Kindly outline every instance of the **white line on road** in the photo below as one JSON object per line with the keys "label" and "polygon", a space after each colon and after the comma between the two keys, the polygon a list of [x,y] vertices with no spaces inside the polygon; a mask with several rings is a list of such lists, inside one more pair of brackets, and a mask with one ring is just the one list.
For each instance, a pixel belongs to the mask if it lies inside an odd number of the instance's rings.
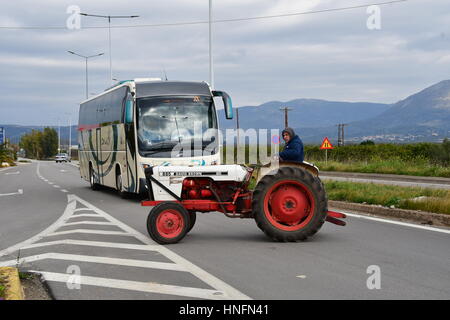
{"label": "white line on road", "polygon": [[62,227],[68,226],[79,225],[111,225],[113,226],[114,224],[110,222],[106,222],[92,221],[81,221],[79,222],[65,223]]}
{"label": "white line on road", "polygon": [[103,264],[126,266],[165,270],[185,272],[188,271],[183,266],[172,263],[149,261],[130,259],[126,259],[92,256],[57,253],[45,253],[43,254],[35,255],[18,259],[9,260],[9,261],[0,262],[0,267],[28,264],[38,261],[49,259],[69,261],[84,262]]}
{"label": "white line on road", "polygon": [[78,229],[74,230],[64,231],[51,233],[46,235],[46,237],[63,235],[72,234],[89,234],[114,235],[129,236],[133,236],[135,235],[126,232],[118,231],[111,231],[99,230],[81,229]]}
{"label": "white line on road", "polygon": [[64,189],[61,189],[62,192],[67,193],[68,193],[68,191]]}
{"label": "white line on road", "polygon": [[42,242],[29,245],[20,249],[22,250],[59,245],[72,245],[81,246],[104,247],[109,248],[128,249],[134,250],[153,251],[159,251],[159,245],[134,244],[123,243],[107,242],[92,241],[82,240],[76,240],[66,239],[64,240],[59,240],[46,242]]}
{"label": "white line on road", "polygon": [[70,216],[68,219],[83,217],[89,217],[100,218],[104,219],[105,218],[98,214],[78,214],[76,215]]}
{"label": "white line on road", "polygon": [[16,171],[18,172],[10,172],[4,174],[6,175],[15,175],[20,174],[20,171]]}
{"label": "white line on road", "polygon": [[0,197],[3,196],[19,195],[23,194],[23,189],[18,189],[18,192],[13,193],[1,194],[0,193]]}
{"label": "white line on road", "polygon": [[339,212],[341,212],[351,217],[363,219],[386,223],[393,224],[410,227],[420,229],[431,231],[439,232],[443,233],[450,234],[450,230],[443,229],[426,226],[424,226],[408,223],[398,221],[379,218],[363,215],[345,212],[346,211],[339,210]]}
{"label": "white line on road", "polygon": [[58,185],[53,185],[54,188],[62,188]]}
{"label": "white line on road", "polygon": [[[226,293],[214,290],[167,285],[150,282],[142,282],[123,280],[105,278],[86,276],[80,276],[80,285],[88,285],[100,287],[121,289],[128,290],[152,293],[163,294],[196,298],[216,300],[229,299],[238,299],[238,298],[230,296]],[[71,280],[72,275],[68,274],[54,273],[50,272],[30,271],[42,274],[42,275],[46,281],[52,281],[66,283]]]}

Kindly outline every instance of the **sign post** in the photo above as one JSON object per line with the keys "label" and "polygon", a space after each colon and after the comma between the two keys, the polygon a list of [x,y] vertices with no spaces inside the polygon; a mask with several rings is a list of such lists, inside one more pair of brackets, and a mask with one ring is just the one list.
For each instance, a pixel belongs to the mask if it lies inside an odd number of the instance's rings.
{"label": "sign post", "polygon": [[327,137],[325,137],[320,148],[320,149],[325,150],[325,151],[326,165],[327,163],[327,151],[333,149],[333,147],[331,143]]}

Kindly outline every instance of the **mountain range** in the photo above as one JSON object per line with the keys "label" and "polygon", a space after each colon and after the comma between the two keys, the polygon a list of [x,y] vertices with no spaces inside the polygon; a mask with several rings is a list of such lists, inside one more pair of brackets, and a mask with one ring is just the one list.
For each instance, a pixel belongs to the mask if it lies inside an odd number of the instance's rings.
{"label": "mountain range", "polygon": [[[338,124],[345,123],[345,142],[356,143],[366,140],[371,140],[377,142],[395,142],[399,143],[416,142],[439,142],[450,135],[450,80],[444,80],[393,104],[358,103],[335,102],[320,100],[300,99],[284,102],[274,101],[257,106],[239,107],[239,126],[244,129],[253,128],[284,128],[284,116],[280,108],[289,107],[289,124],[306,143],[319,143],[326,137],[336,144],[338,136]],[[236,121],[231,122],[226,120],[221,109],[220,116],[221,128],[236,127]]]}
{"label": "mountain range", "polygon": [[[444,80],[393,104],[387,104],[364,102],[342,102],[313,99],[297,99],[289,101],[272,101],[256,106],[244,106],[237,108],[240,128],[271,129],[284,127],[284,114],[281,108],[289,107],[288,118],[289,124],[299,135],[305,143],[319,143],[327,136],[333,144],[337,142],[338,132],[337,124],[345,123],[345,143],[358,143],[365,140],[371,140],[377,142],[395,142],[399,143],[428,141],[433,142],[439,142],[443,139],[450,136],[450,80]],[[13,143],[17,143],[22,135],[33,130],[42,130],[44,126],[0,125],[6,129],[6,136],[10,138]],[[236,129],[236,108],[235,112],[235,119],[226,121],[223,110],[218,110],[220,129]],[[62,142],[67,143],[69,132],[69,126],[60,127]],[[76,126],[72,126],[72,141],[76,145],[77,137]]]}

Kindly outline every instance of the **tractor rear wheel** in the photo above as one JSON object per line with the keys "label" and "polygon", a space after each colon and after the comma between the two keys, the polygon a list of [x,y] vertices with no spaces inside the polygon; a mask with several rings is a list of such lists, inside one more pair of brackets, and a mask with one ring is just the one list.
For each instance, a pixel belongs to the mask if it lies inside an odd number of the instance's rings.
{"label": "tractor rear wheel", "polygon": [[290,241],[305,240],[317,232],[321,227],[326,219],[327,211],[327,198],[324,187],[319,178],[302,168],[296,167],[281,167],[273,174],[269,174],[263,177],[259,182],[254,191],[252,203],[253,213],[256,222],[259,228],[268,236],[274,240],[284,242]]}
{"label": "tractor rear wheel", "polygon": [[154,207],[150,212],[147,221],[147,230],[151,238],[159,244],[171,244],[176,243],[183,239],[187,233],[190,225],[190,219],[188,211],[180,204],[172,202],[162,202]]}
{"label": "tractor rear wheel", "polygon": [[189,211],[190,222],[187,232],[190,232],[194,226],[196,221],[196,212],[194,211]]}

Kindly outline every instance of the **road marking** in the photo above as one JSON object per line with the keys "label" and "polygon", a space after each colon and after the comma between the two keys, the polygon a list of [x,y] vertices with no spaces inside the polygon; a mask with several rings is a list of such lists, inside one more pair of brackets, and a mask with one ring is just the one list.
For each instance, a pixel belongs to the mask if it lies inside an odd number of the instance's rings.
{"label": "road marking", "polygon": [[[82,284],[108,288],[118,288],[122,289],[195,298],[214,299],[233,299],[246,300],[250,298],[234,288],[163,246],[155,243],[149,238],[86,201],[74,195],[68,194],[68,203],[63,215],[52,225],[42,232],[27,240],[6,249],[0,252],[0,257],[20,250],[43,247],[60,244],[94,246],[112,248],[120,248],[153,251],[159,253],[172,262],[170,263],[163,263],[155,261],[145,261],[94,256],[70,255],[59,253],[45,253],[28,257],[23,257],[18,261],[23,263],[37,261],[47,258],[53,259],[68,260],[96,263],[102,263],[140,267],[141,266],[163,269],[178,272],[182,271],[195,276],[201,282],[205,283],[215,290],[161,284],[150,282],[138,282],[104,278],[82,276]],[[73,233],[109,234],[131,236],[143,243],[143,245],[117,243],[113,244],[106,242],[67,239],[58,241],[52,241],[41,243],[36,243],[44,238],[57,235],[65,235]],[[79,229],[67,231],[56,231],[62,227],[67,226],[70,219],[79,217],[95,217],[104,219],[124,231],[115,231]],[[61,274],[44,271],[40,272],[47,281],[65,282],[70,279],[71,274]],[[97,214],[73,214],[82,210],[95,212]],[[17,264],[17,260],[10,260],[2,264]],[[85,208],[78,208],[82,204]]]}
{"label": "road marking", "polygon": [[[237,299],[237,298],[230,296],[223,292],[213,290],[187,287],[183,287],[171,285],[167,285],[149,282],[142,282],[123,280],[105,278],[86,276],[80,276],[80,285],[88,285],[100,287],[120,289],[136,291],[171,295],[214,300],[233,299]],[[42,274],[42,275],[46,281],[52,281],[66,283],[71,279],[72,275],[68,274],[55,273],[51,272],[31,271],[29,272],[34,272]]]}
{"label": "road marking", "polygon": [[426,226],[424,226],[408,223],[398,221],[379,218],[362,215],[351,213],[346,212],[341,210],[338,211],[344,213],[347,215],[352,217],[357,218],[387,223],[410,227],[420,229],[431,231],[439,232],[443,233],[450,234],[450,230],[443,229]]}
{"label": "road marking", "polygon": [[23,194],[23,189],[18,189],[18,192],[13,193],[1,194],[0,195],[1,196],[8,196],[15,195],[19,195]]}
{"label": "road marking", "polygon": [[53,185],[54,188],[61,188],[61,187],[57,185]]}
{"label": "road marking", "polygon": [[18,172],[10,172],[4,174],[6,175],[15,175],[20,174],[20,171],[16,171]]}
{"label": "road marking", "polygon": [[69,245],[84,246],[99,247],[114,248],[135,250],[150,251],[158,251],[159,246],[157,245],[133,244],[124,243],[106,242],[93,241],[83,240],[75,240],[67,239],[63,240],[59,240],[46,242],[42,242],[29,245],[20,249],[23,250],[44,247],[59,245]]}
{"label": "road marking", "polygon": [[135,235],[126,232],[118,231],[109,231],[101,230],[81,229],[78,229],[74,230],[64,231],[47,234],[47,237],[71,234],[89,234],[114,235],[129,236],[133,236]]}
{"label": "road marking", "polygon": [[62,226],[66,227],[64,226],[82,225],[107,225],[114,226],[114,224],[110,222],[106,222],[92,221],[82,221],[78,222],[66,223]]}
{"label": "road marking", "polygon": [[0,262],[0,267],[28,264],[34,262],[49,259],[82,262],[88,262],[93,263],[114,265],[136,267],[167,270],[184,272],[188,271],[183,266],[172,263],[149,261],[130,259],[125,259],[93,256],[56,253],[43,253],[45,254],[34,255],[23,258]]}
{"label": "road marking", "polygon": [[62,192],[67,193],[68,193],[68,191],[64,189],[61,189]]}
{"label": "road marking", "polygon": [[74,215],[68,218],[69,219],[83,217],[90,217],[101,218],[105,219],[103,217],[97,214],[76,214],[78,215]]}

